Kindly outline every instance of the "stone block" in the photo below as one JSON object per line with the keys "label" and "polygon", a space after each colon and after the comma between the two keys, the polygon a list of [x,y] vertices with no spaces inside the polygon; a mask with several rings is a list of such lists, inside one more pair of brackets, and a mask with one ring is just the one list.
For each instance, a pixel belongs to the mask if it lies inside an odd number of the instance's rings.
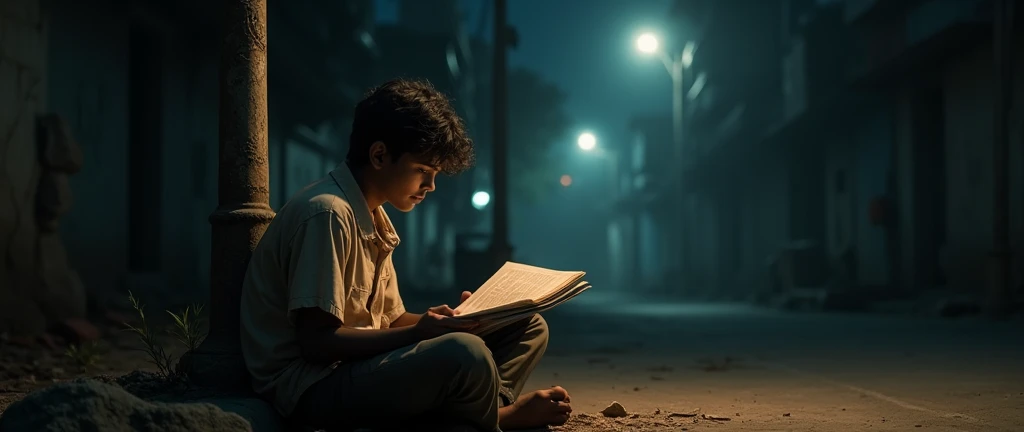
{"label": "stone block", "polygon": [[[2,137],[8,132],[7,127],[14,122],[16,116],[18,105],[15,101],[19,100],[18,89],[19,73],[18,66],[12,62],[7,60],[0,54],[0,133]],[[5,21],[0,18],[0,26]],[[4,150],[0,147],[0,151]]]}
{"label": "stone block", "polygon": [[214,405],[226,412],[233,413],[247,420],[252,427],[253,432],[274,432],[286,430],[286,422],[271,404],[257,397],[218,397],[216,398],[204,399],[195,402],[208,403]]}
{"label": "stone block", "polygon": [[4,21],[0,28],[0,57],[7,61],[11,61],[27,69],[26,81],[30,74],[40,78],[46,56],[45,43],[45,36],[42,31],[42,27],[38,22],[30,23],[22,20],[0,17]]}
{"label": "stone block", "polygon": [[41,0],[4,0],[0,2],[0,18],[2,18],[27,24],[36,25],[41,21]]}
{"label": "stone block", "polygon": [[50,327],[51,332],[62,337],[66,342],[77,344],[98,339],[100,336],[100,330],[93,324],[89,321],[81,318],[68,318],[60,321]]}
{"label": "stone block", "polygon": [[55,171],[44,171],[40,178],[35,203],[35,221],[41,233],[56,233],[60,216],[68,212],[72,205],[72,194],[69,179],[67,174]]}
{"label": "stone block", "polygon": [[31,393],[23,399],[10,405],[0,418],[0,430],[21,431],[61,431],[80,430],[119,431],[123,430],[176,432],[199,431],[246,432],[254,430],[247,421],[236,414],[226,412],[210,403],[161,403],[145,401],[116,386],[93,380],[80,380],[60,383]]}
{"label": "stone block", "polygon": [[[26,202],[29,206],[28,215],[33,214],[35,210],[31,208],[35,198],[35,187],[38,181],[38,153],[36,149],[35,134],[35,113],[37,104],[34,100],[25,98],[25,90],[19,87],[15,92],[11,110],[5,115],[4,122],[0,129],[0,136],[12,136],[4,153],[7,157],[0,162],[0,169],[4,170],[14,190],[18,208],[22,208]],[[7,63],[0,64],[4,80],[9,77]],[[6,129],[13,126],[14,130]]]}
{"label": "stone block", "polygon": [[14,226],[10,237],[11,241],[5,252],[9,269],[15,274],[34,274],[36,263],[37,234],[34,222],[34,207],[31,202],[14,203],[14,211],[18,213],[17,219],[18,223]]}
{"label": "stone block", "polygon": [[56,114],[47,114],[39,116],[37,129],[39,150],[39,161],[45,169],[70,174],[76,173],[81,169],[83,156],[79,144],[72,134],[70,126],[62,117]]}
{"label": "stone block", "polygon": [[30,293],[37,282],[31,273],[24,272],[16,273],[7,271],[5,280],[0,280],[0,333],[6,333],[13,337],[22,336],[28,336],[33,337],[41,335],[46,329],[46,321],[42,312],[36,304]]}
{"label": "stone block", "polygon": [[85,288],[77,273],[69,267],[66,249],[57,233],[39,235],[37,251],[38,255],[38,265],[36,271],[41,283],[37,291],[36,299],[40,307],[51,322],[61,322],[70,318],[80,318],[85,316],[87,311],[87,300]]}
{"label": "stone block", "polygon": [[[0,182],[0,258],[4,259],[4,265],[0,265],[0,282],[3,282],[8,275],[9,270],[6,264],[8,261],[8,255],[11,251],[12,241],[13,240],[11,236],[17,228],[19,213],[15,202],[12,196],[13,188],[9,182]],[[11,285],[5,284],[1,286],[9,286]],[[0,165],[0,169],[4,168]]]}
{"label": "stone block", "polygon": [[39,305],[48,316],[58,317],[62,319],[86,317],[88,310],[88,301],[86,289],[77,271],[68,269],[61,277],[57,278],[49,275],[43,279],[44,288],[50,295],[47,301]]}

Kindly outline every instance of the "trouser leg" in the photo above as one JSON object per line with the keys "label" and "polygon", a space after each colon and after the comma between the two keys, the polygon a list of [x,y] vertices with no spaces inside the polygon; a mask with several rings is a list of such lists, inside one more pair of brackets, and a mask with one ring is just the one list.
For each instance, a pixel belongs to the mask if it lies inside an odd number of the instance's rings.
{"label": "trouser leg", "polygon": [[481,338],[467,333],[453,333],[364,360],[340,364],[331,375],[310,387],[304,394],[294,415],[313,426],[340,429],[368,426],[393,425],[424,417],[440,420],[463,420],[485,431],[498,431],[498,389],[501,379],[491,354]]}
{"label": "trouser leg", "polygon": [[539,362],[546,350],[549,338],[548,326],[545,320],[538,314],[530,318],[514,323],[482,336],[487,346],[491,351],[500,377],[501,385],[499,390],[504,404],[512,404],[521,392],[525,383]]}

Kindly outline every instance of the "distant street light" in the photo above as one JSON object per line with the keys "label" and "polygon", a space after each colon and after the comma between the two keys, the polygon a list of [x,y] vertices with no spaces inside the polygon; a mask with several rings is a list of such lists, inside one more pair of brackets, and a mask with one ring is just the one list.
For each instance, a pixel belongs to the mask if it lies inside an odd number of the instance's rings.
{"label": "distant street light", "polygon": [[[578,147],[591,157],[599,159],[607,164],[607,176],[611,183],[609,189],[613,194],[617,190],[618,168],[619,159],[617,154],[614,150],[607,147],[597,148],[597,141],[596,137],[593,133],[588,131],[580,134],[577,141]],[[567,175],[561,177],[561,184],[567,187],[572,184],[573,179]]]}
{"label": "distant street light", "polygon": [[637,40],[637,48],[642,52],[650,54],[657,52],[659,45],[657,37],[652,33],[643,33]]}
{"label": "distant street light", "polygon": [[490,196],[488,192],[482,191],[478,191],[473,194],[472,199],[472,204],[475,209],[481,210],[488,205],[490,201]]}
{"label": "distant street light", "polygon": [[589,151],[593,150],[596,146],[596,137],[592,133],[588,132],[584,132],[579,135],[577,142],[579,148],[585,151]]}
{"label": "distant street light", "polygon": [[[677,166],[686,166],[688,161],[684,159],[685,154],[683,133],[684,121],[683,112],[685,72],[692,64],[697,45],[693,41],[685,43],[682,50],[669,52],[670,47],[660,48],[657,37],[650,33],[644,33],[637,38],[637,49],[643,53],[650,55],[658,55],[662,61],[673,83],[672,99],[673,147],[672,156]],[[674,175],[668,180],[675,186],[676,192],[680,194],[677,199],[671,200],[676,215],[682,222],[677,233],[679,237],[675,242],[679,246],[677,262],[686,264],[688,256],[687,229],[689,216],[683,209],[683,170],[676,170]],[[684,275],[688,273],[688,269],[684,267]]]}
{"label": "distant street light", "polygon": [[567,174],[565,174],[561,176],[560,180],[560,184],[564,187],[569,187],[572,183],[572,177]]}

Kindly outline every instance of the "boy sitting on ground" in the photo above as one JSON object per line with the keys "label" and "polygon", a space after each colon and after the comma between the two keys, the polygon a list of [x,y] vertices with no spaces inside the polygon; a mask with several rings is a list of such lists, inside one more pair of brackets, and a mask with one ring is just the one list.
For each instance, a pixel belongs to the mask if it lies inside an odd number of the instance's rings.
{"label": "boy sitting on ground", "polygon": [[405,311],[391,255],[400,240],[382,206],[385,202],[407,213],[434,191],[438,173],[456,174],[472,166],[473,147],[461,120],[445,97],[424,81],[394,80],[371,91],[356,107],[346,163],[298,192],[282,207],[255,248],[244,280],[241,307],[241,347],[255,389],[283,414],[315,428],[380,427],[424,420],[467,424],[488,432],[565,424],[571,411],[568,393],[559,386],[520,395],[523,385],[546,350],[548,327],[539,315],[485,335],[471,334],[475,324],[453,319],[454,311],[445,304],[418,314]]}

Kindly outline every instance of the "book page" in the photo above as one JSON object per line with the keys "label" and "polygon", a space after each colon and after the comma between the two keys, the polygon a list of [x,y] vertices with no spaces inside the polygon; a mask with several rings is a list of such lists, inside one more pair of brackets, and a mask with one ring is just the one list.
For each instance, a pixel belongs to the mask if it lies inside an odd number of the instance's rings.
{"label": "book page", "polygon": [[533,301],[541,298],[560,288],[582,272],[558,271],[516,263],[508,262],[486,282],[465,302],[456,309],[462,315],[523,301]]}

